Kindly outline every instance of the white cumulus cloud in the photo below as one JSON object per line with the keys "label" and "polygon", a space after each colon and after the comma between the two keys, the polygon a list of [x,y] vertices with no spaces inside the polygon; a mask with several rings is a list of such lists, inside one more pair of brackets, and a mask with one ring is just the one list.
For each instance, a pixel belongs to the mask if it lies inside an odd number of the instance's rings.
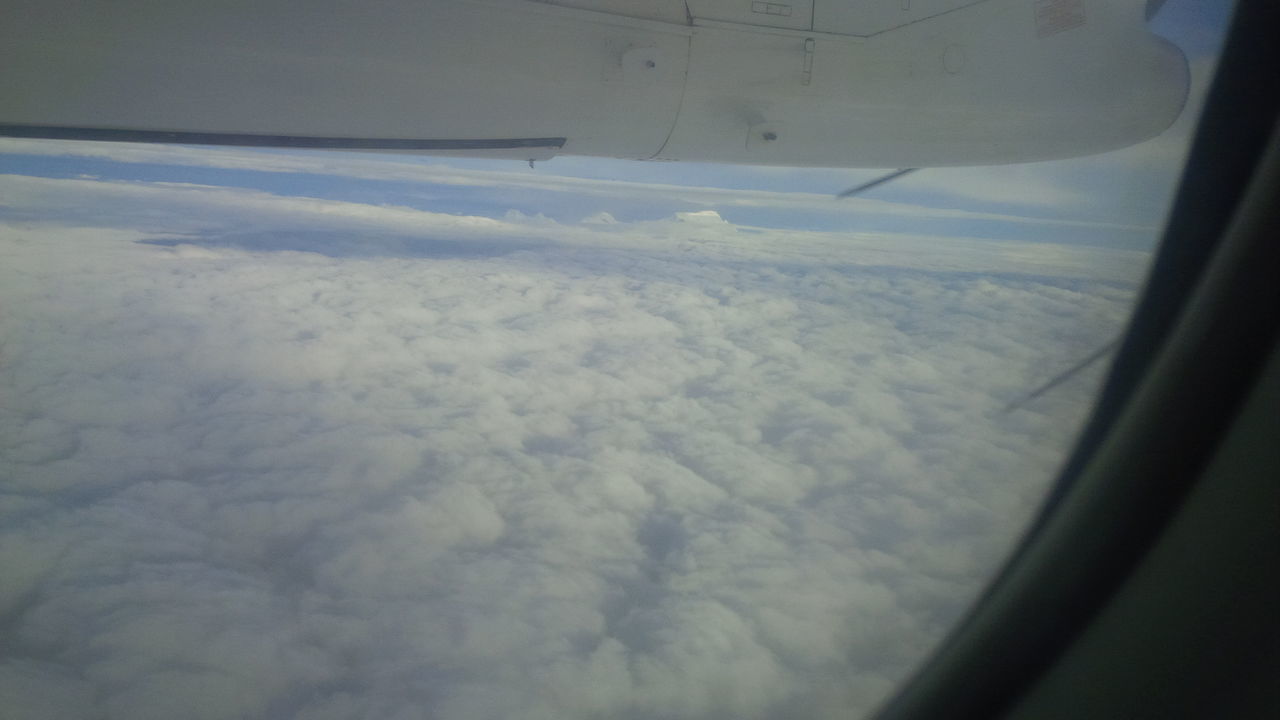
{"label": "white cumulus cloud", "polygon": [[202,186],[0,177],[12,220],[0,227],[0,388],[0,578],[0,714],[14,718],[707,718],[844,717],[873,708],[927,653],[982,585],[1033,510],[1088,404],[1089,377],[1010,414],[1004,403],[1109,338],[1125,317],[1143,255],[1052,244],[765,230],[731,225],[713,211],[646,223],[595,217],[573,226],[514,214],[500,220]]}

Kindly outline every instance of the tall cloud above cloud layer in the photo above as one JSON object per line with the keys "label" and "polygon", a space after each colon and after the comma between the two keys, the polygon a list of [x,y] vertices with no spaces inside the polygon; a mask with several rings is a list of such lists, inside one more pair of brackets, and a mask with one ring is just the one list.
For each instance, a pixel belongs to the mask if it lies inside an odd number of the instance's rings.
{"label": "tall cloud above cloud layer", "polygon": [[7,223],[0,226],[0,387],[0,578],[0,714],[16,718],[654,718],[844,717],[880,702],[962,613],[1030,515],[1087,405],[1089,377],[1011,414],[1004,403],[1106,340],[1121,324],[1144,258],[1138,253],[1040,243],[787,231],[735,226],[712,211],[632,224],[598,216],[576,225],[517,214],[498,220],[203,186],[1,176]]}

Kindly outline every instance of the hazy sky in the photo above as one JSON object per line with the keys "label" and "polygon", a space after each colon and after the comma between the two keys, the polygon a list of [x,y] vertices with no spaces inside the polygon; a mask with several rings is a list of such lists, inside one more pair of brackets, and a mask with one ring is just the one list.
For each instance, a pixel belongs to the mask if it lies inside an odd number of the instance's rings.
{"label": "hazy sky", "polygon": [[[1196,106],[1163,137],[1107,156],[1007,168],[926,170],[848,202],[830,197],[875,171],[793,170],[557,158],[537,166],[382,155],[0,140],[0,714],[8,718],[652,718],[842,717],[874,707],[921,660],[980,589],[1029,518],[1087,410],[1097,368],[1014,413],[1004,405],[1119,333],[1150,257]],[[1201,93],[1223,6],[1172,0],[1158,22],[1187,49]]]}

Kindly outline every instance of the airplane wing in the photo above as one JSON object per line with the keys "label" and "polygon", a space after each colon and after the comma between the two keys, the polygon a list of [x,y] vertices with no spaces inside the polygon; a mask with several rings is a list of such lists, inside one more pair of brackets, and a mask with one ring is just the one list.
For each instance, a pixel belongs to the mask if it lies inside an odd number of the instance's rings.
{"label": "airplane wing", "polygon": [[315,0],[305,3],[266,0],[172,3],[155,0],[9,0],[0,21],[0,136],[391,150],[536,159],[562,154],[800,166],[887,167],[1000,164],[1091,154],[1132,144],[1162,132],[1180,113],[1189,81],[1181,51],[1146,30],[1146,0],[879,0],[840,3],[803,0]]}

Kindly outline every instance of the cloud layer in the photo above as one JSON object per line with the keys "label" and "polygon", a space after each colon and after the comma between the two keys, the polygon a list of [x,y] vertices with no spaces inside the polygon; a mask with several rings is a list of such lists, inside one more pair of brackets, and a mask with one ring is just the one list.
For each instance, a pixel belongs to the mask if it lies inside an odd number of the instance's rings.
{"label": "cloud layer", "polygon": [[872,708],[920,661],[974,596],[1030,515],[1086,408],[1091,377],[1009,415],[1003,404],[1108,338],[1123,320],[1143,255],[1034,243],[777,231],[734,226],[712,211],[635,224],[598,216],[574,225],[514,214],[499,220],[210,187],[3,177],[9,222],[0,227],[1,381],[0,610],[0,714],[15,718],[686,718],[843,717]]}

